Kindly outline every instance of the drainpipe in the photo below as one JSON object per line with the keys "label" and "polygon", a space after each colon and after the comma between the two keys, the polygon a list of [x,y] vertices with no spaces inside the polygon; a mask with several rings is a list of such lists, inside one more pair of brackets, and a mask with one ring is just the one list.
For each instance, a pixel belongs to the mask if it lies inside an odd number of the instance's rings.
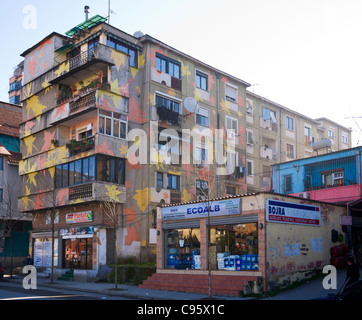
{"label": "drainpipe", "polygon": [[357,150],[356,153],[357,153],[358,169],[358,176],[359,192],[359,199],[361,199],[361,193],[362,195],[361,190],[361,167],[360,150]]}
{"label": "drainpipe", "polygon": [[[216,74],[217,84],[217,125],[216,129],[219,129],[220,127],[220,117],[219,112],[220,94],[220,76],[217,72]],[[217,197],[219,197],[220,191],[220,185],[219,176],[217,173],[216,177],[217,181]],[[222,149],[223,151],[223,148]]]}

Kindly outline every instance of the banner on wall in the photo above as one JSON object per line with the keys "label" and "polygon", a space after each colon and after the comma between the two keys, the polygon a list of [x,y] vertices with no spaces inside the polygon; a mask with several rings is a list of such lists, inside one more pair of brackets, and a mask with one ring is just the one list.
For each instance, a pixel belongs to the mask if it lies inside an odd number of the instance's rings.
{"label": "banner on wall", "polygon": [[321,226],[321,211],[319,206],[315,206],[297,203],[287,202],[275,200],[267,199],[266,208],[266,219],[268,222],[285,223],[302,225],[317,226]]}
{"label": "banner on wall", "polygon": [[166,221],[173,220],[193,218],[203,218],[208,217],[208,212],[210,209],[210,217],[219,216],[239,214],[241,213],[241,198],[228,199],[217,201],[211,201],[209,210],[207,202],[189,204],[177,206],[166,207],[161,209],[162,220]]}
{"label": "banner on wall", "polygon": [[78,223],[91,222],[92,220],[92,211],[86,211],[82,212],[70,213],[66,214],[66,222],[69,224]]}

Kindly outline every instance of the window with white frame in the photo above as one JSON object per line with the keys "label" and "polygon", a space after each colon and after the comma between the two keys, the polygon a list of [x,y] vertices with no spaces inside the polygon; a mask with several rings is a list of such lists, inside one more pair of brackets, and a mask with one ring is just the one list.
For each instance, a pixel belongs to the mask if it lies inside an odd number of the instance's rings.
{"label": "window with white frame", "polygon": [[253,161],[251,160],[246,160],[246,175],[249,176],[253,176],[254,174],[254,170]]}
{"label": "window with white frame", "polygon": [[294,131],[294,119],[288,116],[286,116],[286,129],[293,131]]}
{"label": "window with white frame", "polygon": [[225,99],[228,101],[232,102],[237,103],[237,98],[238,92],[237,87],[230,84],[226,84],[225,87]]}
{"label": "window with white frame", "polygon": [[205,108],[199,107],[197,112],[196,115],[196,123],[200,125],[208,127],[209,125],[209,110]]}
{"label": "window with white frame", "polygon": [[234,138],[235,140],[235,144],[237,141],[236,139],[238,127],[238,120],[235,118],[229,116],[225,116],[225,120],[227,136],[229,138]]}
{"label": "window with white frame", "polygon": [[115,138],[126,139],[127,135],[128,117],[125,115],[115,112],[108,111],[99,109],[99,124],[98,128],[99,133],[115,137]]}
{"label": "window with white frame", "polygon": [[328,130],[328,138],[333,139],[334,139],[334,131],[332,130]]}
{"label": "window with white frame", "polygon": [[201,72],[197,70],[196,71],[196,87],[202,89],[206,91],[208,90],[208,75]]}
{"label": "window with white frame", "polygon": [[290,144],[287,143],[286,146],[286,150],[287,156],[288,158],[292,158],[296,157],[294,155],[294,145]]}
{"label": "window with white frame", "polygon": [[247,129],[246,132],[246,144],[249,145],[253,145],[255,141],[255,137],[253,133],[253,131]]}
{"label": "window with white frame", "polygon": [[348,136],[344,135],[342,135],[342,143],[344,144],[348,144]]}

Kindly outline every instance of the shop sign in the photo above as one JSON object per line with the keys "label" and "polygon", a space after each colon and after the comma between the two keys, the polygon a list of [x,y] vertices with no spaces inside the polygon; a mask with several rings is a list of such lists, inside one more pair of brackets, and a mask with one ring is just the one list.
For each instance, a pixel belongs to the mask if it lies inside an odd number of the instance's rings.
{"label": "shop sign", "polygon": [[280,201],[267,199],[266,212],[266,219],[268,222],[285,223],[302,225],[317,226],[321,226],[321,212],[320,207],[316,206]]}
{"label": "shop sign", "polygon": [[69,224],[74,223],[78,223],[91,222],[92,220],[92,211],[84,211],[86,212],[82,212],[72,213],[66,214],[66,222]]}
{"label": "shop sign", "polygon": [[79,227],[75,228],[68,228],[60,229],[60,234],[63,238],[65,237],[79,235],[92,235],[94,232],[94,227]]}
{"label": "shop sign", "polygon": [[341,225],[351,226],[352,224],[352,216],[341,216]]}
{"label": "shop sign", "polygon": [[210,201],[210,206],[208,209],[208,203],[206,202],[189,204],[185,205],[166,207],[161,209],[162,220],[166,221],[169,220],[173,220],[193,218],[203,218],[208,217],[208,210],[211,217],[218,216],[240,214],[241,212],[241,201],[240,197],[235,199],[228,199],[217,201]]}

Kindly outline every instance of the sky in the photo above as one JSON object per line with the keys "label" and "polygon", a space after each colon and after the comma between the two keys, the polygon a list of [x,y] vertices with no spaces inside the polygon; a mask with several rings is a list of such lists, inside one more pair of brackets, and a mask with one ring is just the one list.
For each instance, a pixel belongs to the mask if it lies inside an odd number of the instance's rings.
{"label": "sky", "polygon": [[[147,34],[193,57],[230,74],[251,84],[249,90],[311,118],[326,117],[348,128],[352,128],[352,147],[362,144],[362,112],[360,95],[362,88],[362,0],[356,0],[151,0],[138,0],[134,1],[110,0],[112,12],[110,19],[110,24],[132,35],[137,31]],[[13,0],[2,6],[0,13],[0,21],[2,28],[2,49],[0,55],[0,101],[8,102],[8,82],[15,68],[22,60],[21,53],[35,44],[54,31],[62,34],[85,20],[84,5],[90,6],[90,17],[99,14],[106,17],[108,13],[108,0],[63,0],[58,2],[46,0]]]}

